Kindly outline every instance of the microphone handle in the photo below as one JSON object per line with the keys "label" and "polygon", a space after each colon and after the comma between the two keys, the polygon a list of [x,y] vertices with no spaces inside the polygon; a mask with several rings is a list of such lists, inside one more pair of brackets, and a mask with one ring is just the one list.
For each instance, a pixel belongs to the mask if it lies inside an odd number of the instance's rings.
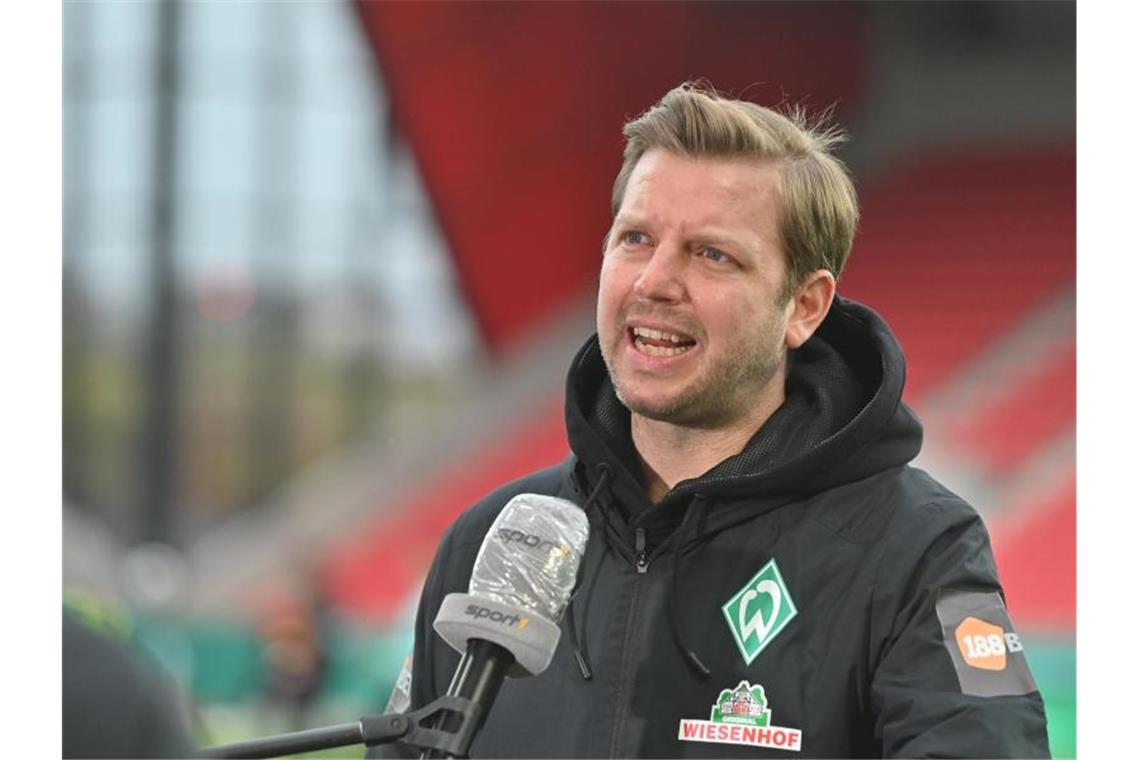
{"label": "microphone handle", "polygon": [[[472,738],[481,727],[510,666],[514,663],[515,658],[507,649],[495,643],[480,639],[470,639],[446,695],[466,698],[481,708],[476,720],[476,724],[470,734]],[[463,725],[464,715],[454,712],[446,712],[438,721],[436,727],[449,733],[456,733]],[[420,758],[448,758],[454,756],[434,750],[426,750]],[[468,753],[466,747],[463,757]]]}

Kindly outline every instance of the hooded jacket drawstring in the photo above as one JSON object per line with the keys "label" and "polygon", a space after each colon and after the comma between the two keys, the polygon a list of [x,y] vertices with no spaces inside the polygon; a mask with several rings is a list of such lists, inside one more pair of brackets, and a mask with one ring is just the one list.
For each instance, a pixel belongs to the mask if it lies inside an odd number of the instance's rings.
{"label": "hooded jacket drawstring", "polygon": [[[677,547],[672,560],[672,575],[671,584],[675,590],[678,584],[681,557],[687,547],[701,536],[707,511],[704,507],[705,497],[700,493],[693,498],[677,532]],[[579,577],[567,610],[567,623],[572,653],[584,680],[593,680],[586,646],[579,639],[573,607],[577,598],[577,591],[587,574],[583,573]],[[685,642],[672,600],[675,593],[666,598],[667,615],[674,643],[692,668],[703,678],[710,677],[710,671],[693,648]],[[596,504],[599,496],[612,479],[612,470],[608,464],[602,463],[599,467],[600,476],[597,484],[588,497],[583,509],[590,517],[590,508]],[[604,556],[604,552],[598,552],[594,570],[595,575]],[[602,519],[608,523],[604,510],[599,510]],[[610,525],[604,524],[603,531]]]}
{"label": "hooded jacket drawstring", "polygon": [[[579,576],[571,595],[571,600],[567,610],[567,624],[573,656],[579,666],[583,679],[588,681],[593,678],[584,644],[580,645],[574,613],[574,606],[577,596],[577,591],[587,574],[583,572]],[[591,492],[582,508],[589,520],[591,515],[590,509],[597,501],[602,492],[608,485],[612,477],[612,469],[608,463],[601,463],[598,468],[600,474],[596,486]],[[598,567],[604,557],[604,551],[598,551],[594,571],[595,575],[598,571]],[[598,511],[603,513],[601,519],[606,520],[603,509]],[[607,525],[603,525],[603,531]]]}
{"label": "hooded jacket drawstring", "polygon": [[[710,671],[697,654],[684,640],[673,601],[678,596],[679,572],[682,556],[687,547],[699,539],[703,532],[703,526],[708,510],[704,508],[705,496],[698,494],[693,498],[677,532],[677,545],[672,560],[672,577],[671,581],[672,591],[666,598],[667,615],[674,643],[692,668],[704,679],[710,677]],[[696,529],[690,533],[688,529],[695,521]]]}

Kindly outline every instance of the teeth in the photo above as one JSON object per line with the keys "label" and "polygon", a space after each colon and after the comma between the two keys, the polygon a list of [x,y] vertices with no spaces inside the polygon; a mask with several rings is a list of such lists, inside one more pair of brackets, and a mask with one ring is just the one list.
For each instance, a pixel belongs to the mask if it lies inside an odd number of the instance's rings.
{"label": "teeth", "polygon": [[636,327],[632,329],[635,336],[657,340],[666,340],[673,343],[684,343],[686,339],[681,336],[666,332],[649,328],[641,327]]}
{"label": "teeth", "polygon": [[661,357],[677,356],[689,350],[690,346],[676,347],[660,347],[644,343],[638,340],[633,343],[638,351],[648,356]]}

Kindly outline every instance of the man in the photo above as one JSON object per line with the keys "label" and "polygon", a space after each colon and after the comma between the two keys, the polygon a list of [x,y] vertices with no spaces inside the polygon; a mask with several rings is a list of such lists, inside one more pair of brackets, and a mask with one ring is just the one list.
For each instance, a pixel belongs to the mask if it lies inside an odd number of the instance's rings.
{"label": "man", "polygon": [[921,426],[901,400],[905,366],[897,341],[873,311],[835,295],[859,213],[847,171],[829,152],[841,137],[761,107],[684,85],[625,127],[625,161],[613,188],[613,226],[607,234],[598,295],[597,332],[576,355],[569,372],[565,415],[573,455],[561,464],[502,487],[463,513],[444,538],[421,597],[411,669],[393,694],[393,708],[420,707],[445,692],[459,658],[431,629],[445,595],[466,590],[476,553],[495,516],[514,494],[534,492],[563,496],[583,506],[593,526],[580,578],[552,665],[537,678],[507,679],[471,752],[486,757],[985,756],[1048,756],[1043,705],[1004,605],[985,528],[974,510],[923,472],[908,466],[921,446]]}
{"label": "man", "polygon": [[173,758],[190,757],[195,753],[188,722],[183,714],[169,679],[150,666],[123,642],[102,635],[65,609],[62,620],[62,758]]}

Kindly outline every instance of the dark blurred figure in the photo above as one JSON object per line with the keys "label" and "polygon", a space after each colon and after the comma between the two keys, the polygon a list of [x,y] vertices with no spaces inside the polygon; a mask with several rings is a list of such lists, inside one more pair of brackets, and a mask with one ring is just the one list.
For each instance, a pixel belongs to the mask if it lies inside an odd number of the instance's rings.
{"label": "dark blurred figure", "polygon": [[158,672],[143,661],[122,642],[110,639],[92,629],[65,610],[63,614],[62,645],[62,725],[63,731],[62,752],[63,758],[144,758],[190,757],[194,752],[186,722],[180,712],[172,685]]}
{"label": "dark blurred figure", "polygon": [[328,664],[325,648],[324,622],[327,615],[324,603],[314,596],[303,600],[284,600],[269,612],[262,625],[263,653],[266,669],[266,689],[268,701],[284,714],[290,730],[305,729],[313,706],[321,692]]}

